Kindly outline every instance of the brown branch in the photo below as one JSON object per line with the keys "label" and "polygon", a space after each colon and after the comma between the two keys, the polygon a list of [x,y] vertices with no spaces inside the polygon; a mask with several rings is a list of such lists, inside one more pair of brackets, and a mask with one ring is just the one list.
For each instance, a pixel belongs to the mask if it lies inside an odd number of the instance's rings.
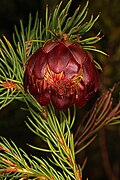
{"label": "brown branch", "polygon": [[101,151],[102,160],[104,169],[109,180],[118,180],[114,173],[110,163],[109,158],[108,152],[106,144],[105,131],[105,130],[103,127],[100,132],[99,130],[99,143]]}

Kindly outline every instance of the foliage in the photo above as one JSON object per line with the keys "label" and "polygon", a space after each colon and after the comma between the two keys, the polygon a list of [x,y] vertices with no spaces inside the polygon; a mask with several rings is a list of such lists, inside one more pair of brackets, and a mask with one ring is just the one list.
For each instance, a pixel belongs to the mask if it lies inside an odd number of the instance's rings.
{"label": "foliage", "polygon": [[[78,7],[71,18],[68,16],[69,8],[72,1],[70,0],[67,4],[64,9],[60,10],[62,2],[58,5],[51,16],[48,14],[48,5],[46,8],[46,17],[45,24],[43,24],[41,19],[38,18],[38,12],[34,21],[32,21],[32,15],[29,16],[29,22],[27,28],[25,28],[21,20],[20,23],[20,32],[15,25],[15,32],[13,35],[13,46],[4,35],[0,42],[0,109],[5,107],[14,100],[18,100],[24,102],[26,105],[26,109],[31,113],[31,117],[28,117],[30,123],[26,123],[29,129],[44,141],[47,143],[48,148],[46,149],[32,146],[34,145],[29,145],[30,147],[40,151],[44,151],[51,155],[50,157],[45,159],[34,156],[27,155],[22,149],[17,147],[13,141],[9,141],[2,137],[0,145],[0,171],[1,179],[22,179],[20,180],[29,179],[41,179],[45,180],[50,179],[69,179],[82,180],[82,172],[84,165],[78,165],[75,158],[77,153],[81,152],[85,148],[94,140],[99,129],[107,125],[117,124],[120,123],[120,101],[116,106],[112,106],[112,95],[114,88],[106,92],[100,97],[91,111],[83,119],[74,137],[72,130],[76,116],[76,107],[69,109],[65,112],[62,111],[58,112],[51,104],[47,107],[41,107],[37,101],[29,94],[25,94],[23,84],[24,72],[27,58],[38,48],[50,39],[59,38],[71,39],[73,41],[80,43],[84,49],[96,51],[105,54],[104,52],[97,50],[93,44],[98,42],[101,38],[99,33],[94,37],[83,39],[84,34],[90,30],[98,19],[99,15],[94,19],[92,15],[88,22],[84,22],[88,12],[88,1],[82,10]],[[97,62],[95,62],[96,65],[100,70],[101,68]]]}

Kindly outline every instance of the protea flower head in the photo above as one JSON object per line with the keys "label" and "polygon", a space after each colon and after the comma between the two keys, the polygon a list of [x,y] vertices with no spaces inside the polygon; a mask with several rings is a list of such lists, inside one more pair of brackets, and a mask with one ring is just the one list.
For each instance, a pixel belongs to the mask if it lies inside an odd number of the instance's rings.
{"label": "protea flower head", "polygon": [[92,55],[87,51],[84,50],[80,44],[67,40],[52,40],[48,42],[42,47],[41,47],[29,58],[24,78],[24,85],[25,91],[29,91],[36,99],[42,106],[47,106],[51,102],[55,108],[62,110],[74,104],[79,107],[84,106],[87,102],[99,88],[99,77],[98,72],[94,64]]}
{"label": "protea flower head", "polygon": [[[61,110],[65,109],[74,104],[79,107],[83,107],[98,89],[100,83],[98,71],[101,67],[93,58],[89,50],[96,51],[105,54],[105,53],[97,49],[93,44],[99,41],[101,38],[99,33],[95,36],[89,38],[83,39],[83,35],[88,32],[97,20],[99,15],[94,19],[92,15],[90,20],[84,23],[88,10],[88,0],[81,12],[79,7],[76,9],[72,17],[69,18],[68,13],[72,0],[69,0],[65,7],[60,11],[60,7],[62,2],[58,5],[51,16],[48,15],[48,5],[46,8],[46,19],[45,24],[42,28],[42,20],[36,29],[36,38],[40,37],[39,42],[40,40],[40,46],[37,46],[37,50],[28,58],[28,62],[25,73],[24,78],[24,87],[25,91],[31,93],[42,106],[46,106],[51,102],[54,106],[54,107]],[[38,27],[40,27],[40,31],[38,31]],[[37,33],[40,32],[40,34]]]}

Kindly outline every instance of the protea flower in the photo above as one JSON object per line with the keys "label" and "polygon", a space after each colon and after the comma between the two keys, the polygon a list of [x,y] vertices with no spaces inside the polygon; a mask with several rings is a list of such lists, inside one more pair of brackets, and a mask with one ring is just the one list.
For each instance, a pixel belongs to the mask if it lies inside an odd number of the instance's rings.
{"label": "protea flower", "polygon": [[98,90],[99,86],[99,77],[98,72],[94,64],[92,55],[88,52],[83,49],[79,44],[71,41],[63,40],[55,40],[47,42],[44,46],[39,48],[29,59],[24,78],[24,87],[26,92],[29,91],[37,100],[42,106],[47,106],[51,102],[54,106],[56,108],[61,110],[65,109],[74,104],[79,107],[84,106],[94,93]]}

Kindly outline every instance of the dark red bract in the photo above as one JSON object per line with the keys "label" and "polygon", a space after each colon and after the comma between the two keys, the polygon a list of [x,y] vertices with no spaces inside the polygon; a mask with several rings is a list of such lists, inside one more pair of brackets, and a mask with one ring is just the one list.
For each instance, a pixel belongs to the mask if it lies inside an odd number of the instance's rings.
{"label": "dark red bract", "polygon": [[71,105],[75,104],[76,106],[81,107],[86,104],[86,103],[94,93],[98,90],[99,86],[99,77],[98,72],[93,62],[93,58],[91,54],[83,49],[78,43],[74,43],[70,41],[51,41],[47,43],[46,42],[45,46],[40,48],[29,58],[27,67],[25,72],[24,79],[24,87],[26,92],[30,92],[37,100],[41,105],[46,106],[51,102],[55,108],[62,110],[67,108]]}

